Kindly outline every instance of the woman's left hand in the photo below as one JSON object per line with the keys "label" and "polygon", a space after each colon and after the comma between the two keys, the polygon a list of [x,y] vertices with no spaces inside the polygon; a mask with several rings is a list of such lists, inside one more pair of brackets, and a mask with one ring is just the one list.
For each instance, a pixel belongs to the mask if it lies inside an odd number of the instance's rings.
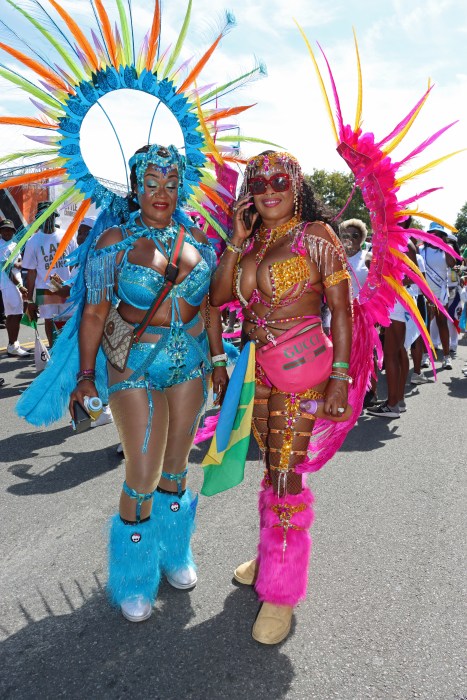
{"label": "woman's left hand", "polygon": [[336,417],[344,413],[348,403],[348,382],[344,380],[330,379],[329,380],[325,390],[324,409],[324,413]]}
{"label": "woman's left hand", "polygon": [[214,406],[221,406],[223,402],[229,379],[226,367],[214,367],[212,375],[212,384],[214,397]]}

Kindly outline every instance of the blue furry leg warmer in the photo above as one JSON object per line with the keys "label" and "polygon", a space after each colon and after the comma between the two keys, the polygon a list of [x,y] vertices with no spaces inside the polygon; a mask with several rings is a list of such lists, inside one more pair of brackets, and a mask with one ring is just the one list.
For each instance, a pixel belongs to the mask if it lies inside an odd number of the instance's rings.
{"label": "blue furry leg warmer", "polygon": [[160,579],[158,530],[155,520],[151,518],[144,522],[137,524],[126,524],[121,520],[120,515],[116,514],[110,520],[108,559],[109,572],[107,590],[111,602],[116,605],[121,605],[124,600],[139,594],[153,603],[156,597]]}
{"label": "blue furry leg warmer", "polygon": [[186,490],[182,497],[178,497],[176,493],[171,494],[155,491],[153,501],[152,516],[157,525],[158,531],[160,562],[162,573],[171,573],[188,566],[195,567],[190,546],[191,537],[195,529],[195,519],[198,497],[193,498],[190,491]]}

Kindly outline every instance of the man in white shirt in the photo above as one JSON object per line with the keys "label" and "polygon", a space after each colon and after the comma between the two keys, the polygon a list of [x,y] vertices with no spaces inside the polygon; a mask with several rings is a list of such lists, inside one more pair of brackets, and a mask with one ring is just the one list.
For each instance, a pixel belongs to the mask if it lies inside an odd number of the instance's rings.
{"label": "man in white shirt", "polygon": [[0,222],[0,289],[2,293],[6,320],[5,322],[8,338],[7,354],[11,357],[27,357],[30,353],[20,346],[18,339],[21,319],[23,313],[24,301],[27,297],[27,290],[23,285],[20,270],[21,266],[20,257],[16,259],[10,272],[2,271],[3,265],[9,257],[15,246],[13,239],[16,230],[12,220],[5,219]]}
{"label": "man in white shirt", "polygon": [[[367,226],[362,220],[353,218],[342,222],[339,226],[339,235],[346,255],[348,268],[350,274],[352,287],[352,298],[358,299],[359,294],[366,281],[368,274],[371,261],[371,253],[366,249],[361,249],[367,239],[368,231]],[[377,396],[377,383],[375,377],[372,377],[371,382],[371,387],[367,392],[363,403],[364,408],[376,405],[378,401]],[[377,371],[376,359],[375,361],[375,375],[376,377]]]}
{"label": "man in white shirt", "polygon": [[[38,311],[45,322],[45,330],[50,348],[53,343],[53,330],[54,322],[57,327],[68,319],[67,311],[70,303],[64,301],[63,297],[50,288],[49,281],[45,279],[56,251],[66,232],[56,230],[55,221],[57,214],[53,214],[45,221],[43,225],[28,241],[25,248],[23,258],[23,267],[28,270],[27,279],[27,313],[31,320],[37,319]],[[62,281],[67,281],[71,275],[69,267],[65,263],[64,257],[76,249],[76,241],[72,240],[67,248],[64,255],[57,263],[54,268],[54,273],[59,276]],[[38,217],[51,203],[49,202],[40,202],[37,211]]]}
{"label": "man in white shirt", "polygon": [[358,298],[360,290],[364,285],[368,275],[371,259],[371,255],[367,250],[363,250],[362,247],[367,237],[368,233],[366,224],[362,220],[356,219],[350,219],[343,222],[339,225],[339,237],[341,240],[346,254],[348,267],[351,276],[352,290],[352,294],[353,298]]}

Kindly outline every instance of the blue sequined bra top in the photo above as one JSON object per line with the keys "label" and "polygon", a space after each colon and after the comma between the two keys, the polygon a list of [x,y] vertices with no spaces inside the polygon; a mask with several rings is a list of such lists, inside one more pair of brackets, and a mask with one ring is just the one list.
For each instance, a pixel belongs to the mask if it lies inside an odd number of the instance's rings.
{"label": "blue sequined bra top", "polygon": [[[118,297],[123,301],[138,309],[147,310],[151,305],[155,297],[164,285],[164,276],[156,270],[129,262],[126,253],[118,270]],[[203,256],[200,261],[179,284],[175,284],[169,294],[169,298],[182,298],[189,304],[193,306],[199,306],[207,293],[210,283],[211,271]]]}
{"label": "blue sequined bra top", "polygon": [[[89,303],[98,303],[104,298],[115,302],[120,300],[144,311],[149,308],[164,284],[164,275],[151,268],[130,262],[127,257],[133,247],[134,239],[141,236],[122,228],[124,239],[119,243],[110,247],[97,250],[88,262],[86,273],[87,299]],[[202,258],[181,282],[174,285],[168,297],[174,299],[181,299],[193,306],[199,306],[209,289],[211,275],[216,266],[216,256],[212,246],[198,242],[185,228],[185,242],[196,247]],[[174,227],[165,231],[165,250],[156,236],[145,236],[153,240],[158,250],[167,257],[178,230]],[[116,263],[116,256],[123,250],[123,256],[120,262]],[[113,291],[115,283],[117,287],[116,299]]]}

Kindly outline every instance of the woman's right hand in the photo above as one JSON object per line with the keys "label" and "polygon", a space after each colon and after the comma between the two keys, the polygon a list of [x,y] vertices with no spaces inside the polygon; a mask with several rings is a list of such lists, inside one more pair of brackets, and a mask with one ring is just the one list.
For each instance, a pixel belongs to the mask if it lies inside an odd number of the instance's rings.
{"label": "woman's right hand", "polygon": [[84,409],[84,401],[85,397],[98,397],[98,393],[95,385],[93,381],[87,380],[83,380],[78,383],[73,391],[70,396],[69,410],[72,420],[74,420],[74,403],[77,401]]}
{"label": "woman's right hand", "polygon": [[249,226],[246,225],[244,218],[245,211],[249,210],[254,206],[253,199],[251,194],[247,194],[236,201],[233,207],[233,231],[231,239],[231,243],[240,247],[251,234],[255,223],[259,215],[258,212],[255,211],[250,218]]}

